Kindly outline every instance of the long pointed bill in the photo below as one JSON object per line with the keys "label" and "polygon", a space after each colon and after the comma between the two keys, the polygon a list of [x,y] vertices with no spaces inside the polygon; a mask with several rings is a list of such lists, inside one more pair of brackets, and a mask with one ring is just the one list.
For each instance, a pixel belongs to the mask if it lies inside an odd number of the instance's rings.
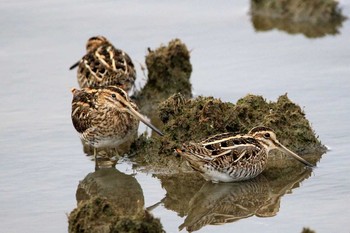
{"label": "long pointed bill", "polygon": [[75,68],[79,65],[80,61],[79,61],[75,63],[68,69],[71,70]]}
{"label": "long pointed bill", "polygon": [[290,150],[284,146],[282,144],[278,143],[278,149],[285,153],[290,155],[297,160],[305,165],[309,167],[316,167],[310,163],[302,158],[298,155]]}
{"label": "long pointed bill", "polygon": [[158,129],[149,122],[146,118],[133,108],[132,107],[128,107],[129,110],[132,115],[133,115],[144,123],[161,136],[164,136],[164,134]]}

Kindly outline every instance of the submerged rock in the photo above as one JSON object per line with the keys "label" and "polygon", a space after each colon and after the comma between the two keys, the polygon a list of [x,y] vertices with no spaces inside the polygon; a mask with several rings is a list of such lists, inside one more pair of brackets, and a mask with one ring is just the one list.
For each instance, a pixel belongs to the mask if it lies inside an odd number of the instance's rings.
{"label": "submerged rock", "polygon": [[251,0],[251,7],[250,11],[252,18],[251,18],[254,28],[258,31],[266,31],[274,29],[277,29],[285,31],[291,34],[301,33],[310,38],[321,37],[327,35],[334,35],[339,33],[339,29],[342,25],[342,23],[346,18],[342,13],[338,5],[338,2],[333,0],[311,0],[307,1],[299,0],[287,0],[283,1],[273,0]]}

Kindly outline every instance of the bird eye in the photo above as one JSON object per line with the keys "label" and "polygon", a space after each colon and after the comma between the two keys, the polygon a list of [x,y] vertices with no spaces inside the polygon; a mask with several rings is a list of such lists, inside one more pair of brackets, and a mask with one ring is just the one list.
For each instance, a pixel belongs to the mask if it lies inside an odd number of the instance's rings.
{"label": "bird eye", "polygon": [[264,136],[266,138],[270,138],[270,134],[269,133],[265,133]]}
{"label": "bird eye", "polygon": [[116,95],[114,94],[110,95],[113,97],[111,98],[116,98]]}

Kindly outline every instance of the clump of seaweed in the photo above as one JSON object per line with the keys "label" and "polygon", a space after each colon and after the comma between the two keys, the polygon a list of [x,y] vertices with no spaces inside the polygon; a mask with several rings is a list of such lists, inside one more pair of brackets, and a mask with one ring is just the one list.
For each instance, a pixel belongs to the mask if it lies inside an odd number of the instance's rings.
{"label": "clump of seaweed", "polygon": [[252,16],[252,22],[255,29],[259,31],[265,31],[274,29],[274,28],[285,31],[291,34],[301,33],[310,38],[322,37],[329,34],[334,35],[339,33],[338,28],[342,27],[342,23],[346,18],[342,13],[337,1],[331,0],[312,0],[308,1],[298,0],[287,0],[283,1],[273,0],[251,0],[251,7],[250,12]]}
{"label": "clump of seaweed", "polygon": [[[219,133],[227,132],[246,133],[252,128],[256,126],[263,125],[274,129],[281,143],[293,150],[302,154],[319,152],[323,153],[327,150],[321,143],[313,130],[302,109],[288,98],[287,94],[280,96],[276,102],[268,102],[262,96],[252,95],[250,94],[238,100],[236,104],[228,102],[223,102],[219,99],[211,97],[204,97],[200,96],[194,99],[187,99],[180,94],[175,94],[159,105],[159,109],[160,118],[164,125],[163,129],[165,136],[161,138],[152,138],[151,146],[146,149],[152,153],[142,152],[142,162],[154,162],[158,164],[169,158],[163,155],[172,155],[175,148],[180,148],[182,143],[190,141],[199,141],[209,136]],[[138,139],[136,143],[141,143]]]}

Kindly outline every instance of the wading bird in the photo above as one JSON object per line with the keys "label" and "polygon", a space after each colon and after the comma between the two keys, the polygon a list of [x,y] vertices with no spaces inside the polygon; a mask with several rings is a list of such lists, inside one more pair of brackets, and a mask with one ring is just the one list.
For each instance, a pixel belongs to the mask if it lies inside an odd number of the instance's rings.
{"label": "wading bird", "polygon": [[175,151],[187,160],[190,166],[195,170],[201,173],[204,178],[213,182],[232,182],[245,180],[253,178],[260,174],[265,169],[269,152],[270,150],[277,149],[293,157],[308,167],[313,167],[313,165],[285,147],[277,140],[276,135],[272,129],[265,127],[255,127],[249,131],[249,133],[245,135],[232,135],[232,133],[224,133],[213,136],[199,143],[192,143],[184,144],[182,150],[178,149]]}
{"label": "wading bird", "polygon": [[137,106],[129,98],[126,92],[120,88],[115,86],[107,86],[107,87],[95,89],[91,88],[84,88],[80,90],[73,88],[72,91],[73,95],[71,116],[73,125],[84,142],[94,148],[94,153],[96,166],[97,168],[97,161],[96,157],[98,152],[97,150],[101,148],[115,148],[124,142],[129,136],[137,131],[140,120],[151,128],[160,135],[163,135],[161,131],[154,126],[138,112]]}
{"label": "wading bird", "polygon": [[112,85],[120,87],[126,91],[130,91],[134,84],[136,77],[136,72],[132,61],[128,54],[121,50],[116,48],[103,36],[95,36],[97,37],[92,37],[87,41],[86,48],[86,55],[80,60],[70,67],[71,70],[78,66],[77,75],[78,83],[81,88],[89,87],[94,88]]}

